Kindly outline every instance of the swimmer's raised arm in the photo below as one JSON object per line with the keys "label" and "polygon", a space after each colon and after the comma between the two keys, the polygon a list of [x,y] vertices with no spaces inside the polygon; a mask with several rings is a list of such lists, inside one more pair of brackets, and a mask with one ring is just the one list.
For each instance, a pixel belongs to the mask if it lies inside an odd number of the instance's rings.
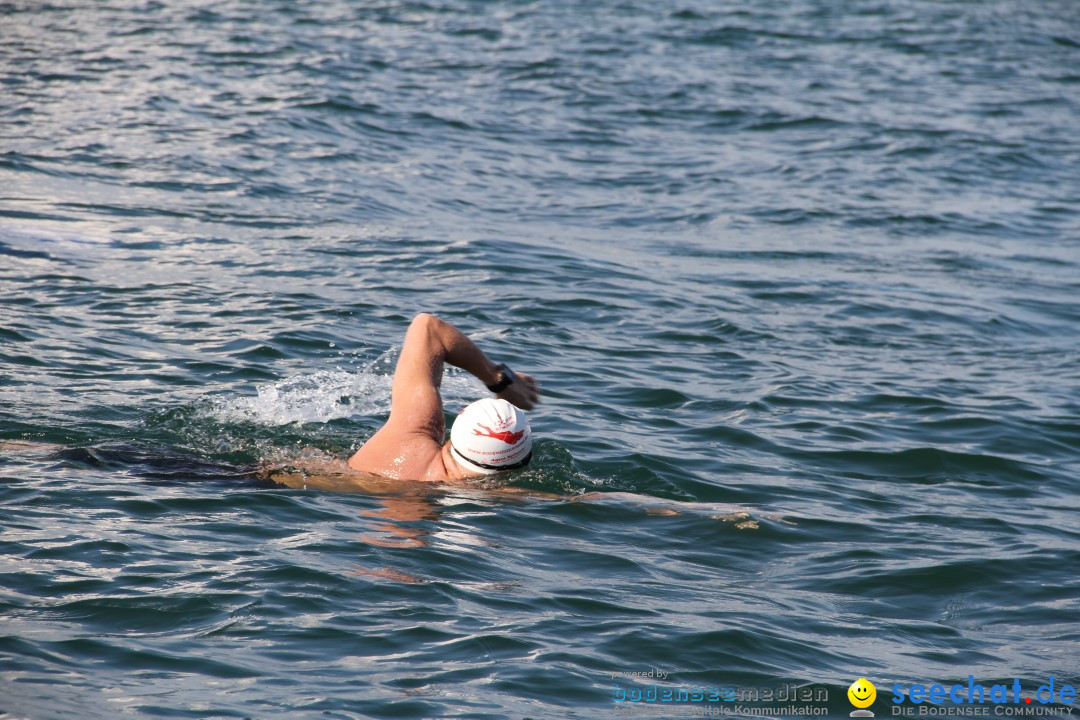
{"label": "swimmer's raised arm", "polygon": [[[530,409],[538,400],[538,388],[534,378],[525,374],[516,375],[506,365],[496,365],[460,330],[428,313],[421,313],[413,319],[406,333],[393,378],[390,416],[387,421],[347,462],[351,469],[393,479],[446,481],[523,467],[531,457],[531,431],[523,409]],[[480,379],[502,402],[488,398],[470,404],[454,424],[460,436],[452,443],[445,443],[445,417],[440,392],[444,362],[459,367]]]}
{"label": "swimmer's raised arm", "polygon": [[[504,366],[496,366],[468,337],[452,324],[427,313],[421,313],[414,318],[406,335],[405,345],[394,377],[394,393],[397,394],[399,382],[403,385],[416,383],[418,373],[437,387],[441,383],[442,361],[467,371],[489,387],[496,387],[504,381]],[[495,395],[525,410],[531,409],[539,400],[538,385],[532,376],[522,373],[514,373],[512,381]],[[416,356],[407,359],[416,366],[416,374],[411,371],[405,356],[407,350]]]}

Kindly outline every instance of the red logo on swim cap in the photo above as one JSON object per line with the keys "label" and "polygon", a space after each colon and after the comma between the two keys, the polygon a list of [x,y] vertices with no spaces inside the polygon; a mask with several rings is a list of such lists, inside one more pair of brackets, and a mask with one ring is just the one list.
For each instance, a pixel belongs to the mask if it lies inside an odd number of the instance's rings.
{"label": "red logo on swim cap", "polygon": [[482,432],[474,427],[473,431],[474,435],[490,437],[500,440],[509,445],[515,445],[522,437],[525,431],[513,432],[504,431],[498,432],[492,431],[491,428],[481,424],[477,424],[479,428],[483,428],[486,432]]}

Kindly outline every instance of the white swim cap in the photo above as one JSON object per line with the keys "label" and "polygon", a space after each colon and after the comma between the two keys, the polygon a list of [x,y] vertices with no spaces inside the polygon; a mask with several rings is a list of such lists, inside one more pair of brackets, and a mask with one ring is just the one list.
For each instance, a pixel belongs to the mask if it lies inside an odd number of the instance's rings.
{"label": "white swim cap", "polygon": [[451,449],[457,461],[465,468],[481,474],[488,474],[526,466],[531,458],[531,429],[525,412],[503,399],[486,398],[469,404],[453,423],[451,434]]}

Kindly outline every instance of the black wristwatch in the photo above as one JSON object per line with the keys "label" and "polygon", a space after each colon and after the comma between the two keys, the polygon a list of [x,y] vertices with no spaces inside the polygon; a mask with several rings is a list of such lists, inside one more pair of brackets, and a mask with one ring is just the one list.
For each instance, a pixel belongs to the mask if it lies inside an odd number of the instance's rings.
{"label": "black wristwatch", "polygon": [[496,369],[498,372],[498,380],[493,384],[486,386],[490,391],[496,394],[503,391],[510,385],[515,382],[517,378],[513,371],[505,364],[499,364]]}

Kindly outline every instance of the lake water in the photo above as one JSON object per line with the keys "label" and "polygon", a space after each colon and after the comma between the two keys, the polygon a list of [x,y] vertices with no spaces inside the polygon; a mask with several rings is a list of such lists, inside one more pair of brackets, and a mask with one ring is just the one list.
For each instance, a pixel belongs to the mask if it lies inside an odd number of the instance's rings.
{"label": "lake water", "polygon": [[[373,2],[21,0],[0,3],[0,718],[229,718],[602,718],[642,709],[782,714],[781,699],[730,702],[726,688],[798,688],[824,716],[848,716],[847,686],[862,676],[877,685],[876,716],[892,715],[891,686],[964,683],[1080,685],[1080,5],[1074,2],[595,0]],[[380,496],[277,487],[252,475],[257,466],[352,452],[386,420],[392,367],[410,317],[432,311],[466,330],[492,358],[538,376],[546,394],[531,419],[539,442],[533,466],[500,482],[570,498],[589,491],[628,493],[597,502],[505,497],[469,488]],[[448,416],[486,391],[457,371],[444,384]],[[649,691],[725,690],[719,701],[649,702]],[[1009,704],[1007,710],[1074,708],[1059,702]]]}

